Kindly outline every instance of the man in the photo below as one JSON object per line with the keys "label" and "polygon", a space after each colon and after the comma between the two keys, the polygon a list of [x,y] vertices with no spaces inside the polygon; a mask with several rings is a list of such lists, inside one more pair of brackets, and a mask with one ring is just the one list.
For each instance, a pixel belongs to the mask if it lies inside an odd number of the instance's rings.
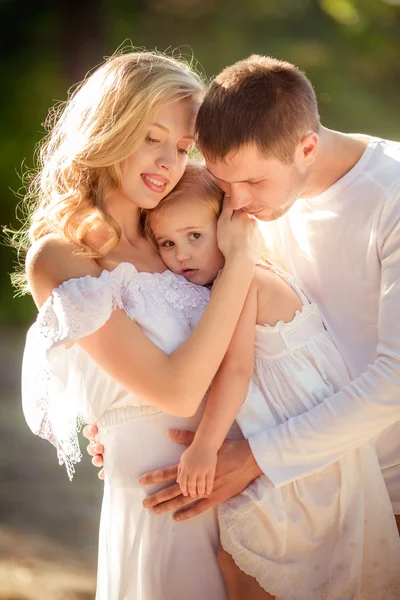
{"label": "man", "polygon": [[[291,64],[267,57],[253,56],[227,68],[213,81],[200,109],[197,121],[198,144],[206,159],[208,167],[228,197],[233,209],[246,211],[267,222],[266,235],[277,255],[311,300],[320,306],[328,330],[342,354],[353,381],[350,385],[310,411],[248,440],[226,442],[220,452],[214,490],[210,496],[189,507],[191,499],[181,495],[178,484],[174,484],[148,497],[144,503],[158,512],[177,510],[176,519],[187,519],[240,492],[256,477],[263,473],[278,487],[324,468],[372,438],[376,438],[376,446],[395,514],[400,515],[400,150],[400,144],[358,135],[347,135],[326,129],[320,124],[316,99],[311,83]],[[176,477],[176,465],[142,476],[142,484],[171,480]],[[176,443],[191,443],[191,432],[170,432]],[[90,453],[103,449],[93,446]]]}

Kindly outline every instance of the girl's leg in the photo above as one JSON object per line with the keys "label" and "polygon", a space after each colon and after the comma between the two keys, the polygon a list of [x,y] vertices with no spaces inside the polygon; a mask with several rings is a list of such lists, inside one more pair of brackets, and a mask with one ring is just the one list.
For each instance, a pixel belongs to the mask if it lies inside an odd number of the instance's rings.
{"label": "girl's leg", "polygon": [[228,600],[242,600],[246,597],[246,600],[275,600],[275,597],[266,592],[262,589],[254,578],[242,572],[234,561],[231,555],[219,546],[217,557],[218,561],[224,580]]}

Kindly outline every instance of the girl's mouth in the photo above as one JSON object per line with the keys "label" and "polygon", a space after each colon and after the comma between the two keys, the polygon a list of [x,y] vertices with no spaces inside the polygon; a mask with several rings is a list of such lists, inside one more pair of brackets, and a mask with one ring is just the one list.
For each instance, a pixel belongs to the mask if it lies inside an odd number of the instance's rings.
{"label": "girl's mouth", "polygon": [[185,276],[185,277],[189,276],[193,276],[196,272],[197,274],[198,269],[184,269],[181,271],[181,275]]}

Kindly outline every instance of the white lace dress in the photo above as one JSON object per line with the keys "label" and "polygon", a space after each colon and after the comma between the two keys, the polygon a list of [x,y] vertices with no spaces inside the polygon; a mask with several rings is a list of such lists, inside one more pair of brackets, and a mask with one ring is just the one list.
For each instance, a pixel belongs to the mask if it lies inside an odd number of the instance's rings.
{"label": "white lace dress", "polygon": [[[264,475],[257,479],[240,494],[220,506],[219,517],[221,544],[232,556],[241,570],[254,577],[265,590],[282,600],[400,600],[400,542],[390,502],[373,445],[368,444],[317,473],[276,489]],[[303,307],[290,323],[278,323],[275,327],[257,326],[255,348],[255,365],[254,384],[237,416],[237,420],[246,439],[308,410],[346,385],[349,380],[342,358],[325,330],[318,308],[307,300],[289,276],[278,269],[273,269],[292,286],[302,301]]]}
{"label": "white lace dress", "polygon": [[105,445],[105,480],[100,529],[97,600],[225,600],[225,593],[215,554],[218,543],[216,512],[210,510],[195,519],[183,523],[175,522],[171,514],[157,515],[142,507],[142,500],[157,487],[144,488],[138,484],[138,477],[144,472],[178,462],[183,448],[169,441],[167,428],[196,428],[200,415],[190,419],[174,417],[145,404],[114,381],[89,358],[74,341],[97,330],[107,321],[115,307],[121,307],[135,320],[150,339],[167,353],[172,352],[187,338],[206,306],[209,296],[208,290],[188,283],[184,278],[167,271],[161,274],[138,273],[131,264],[122,263],[112,272],[104,271],[99,278],[87,277],[67,281],[54,291],[41,308],[37,320],[28,333],[23,365],[23,403],[26,419],[34,432],[52,441],[56,445],[60,461],[65,462],[70,478],[80,455],[76,430],[78,420],[98,424],[100,441]]}

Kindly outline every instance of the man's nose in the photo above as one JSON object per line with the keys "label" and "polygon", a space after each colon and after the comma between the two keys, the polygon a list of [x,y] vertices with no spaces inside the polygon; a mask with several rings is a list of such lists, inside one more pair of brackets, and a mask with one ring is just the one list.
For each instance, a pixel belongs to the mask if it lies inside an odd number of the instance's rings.
{"label": "man's nose", "polygon": [[239,210],[251,204],[251,197],[245,189],[238,188],[234,189],[232,185],[230,193],[229,203],[231,208],[234,210]]}

